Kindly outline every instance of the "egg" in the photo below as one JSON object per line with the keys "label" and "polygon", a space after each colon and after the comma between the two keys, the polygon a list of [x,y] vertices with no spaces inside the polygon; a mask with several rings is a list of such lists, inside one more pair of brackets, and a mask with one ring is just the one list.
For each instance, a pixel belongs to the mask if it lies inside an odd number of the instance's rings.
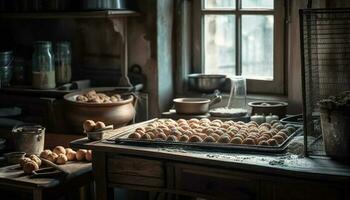
{"label": "egg", "polygon": [[231,141],[232,144],[242,144],[243,140],[241,137],[234,137]]}

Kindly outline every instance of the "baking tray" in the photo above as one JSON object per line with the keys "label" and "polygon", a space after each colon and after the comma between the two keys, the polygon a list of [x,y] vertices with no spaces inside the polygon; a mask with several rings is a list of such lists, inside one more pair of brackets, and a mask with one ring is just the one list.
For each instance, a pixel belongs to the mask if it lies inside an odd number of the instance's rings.
{"label": "baking tray", "polygon": [[116,144],[127,145],[145,146],[150,147],[162,147],[167,146],[183,148],[194,148],[192,147],[208,150],[212,150],[237,151],[251,152],[264,153],[268,153],[279,154],[284,152],[288,146],[289,142],[296,136],[302,133],[302,127],[297,125],[292,125],[296,127],[296,131],[291,134],[283,143],[278,146],[272,146],[252,145],[232,144],[210,143],[188,143],[180,142],[164,141],[142,140],[129,139],[128,136],[136,130],[129,130],[123,133],[112,139]]}

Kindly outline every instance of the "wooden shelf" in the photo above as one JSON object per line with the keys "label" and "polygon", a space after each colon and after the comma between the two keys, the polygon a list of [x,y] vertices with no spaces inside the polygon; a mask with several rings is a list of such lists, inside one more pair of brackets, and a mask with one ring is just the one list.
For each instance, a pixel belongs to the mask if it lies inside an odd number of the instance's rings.
{"label": "wooden shelf", "polygon": [[9,13],[2,13],[0,14],[0,18],[15,19],[61,19],[74,18],[81,19],[102,18],[109,18],[128,17],[137,16],[141,15],[138,12],[129,10],[103,10],[101,11],[86,11],[64,12],[57,11],[45,12],[23,12],[17,13],[13,12]]}

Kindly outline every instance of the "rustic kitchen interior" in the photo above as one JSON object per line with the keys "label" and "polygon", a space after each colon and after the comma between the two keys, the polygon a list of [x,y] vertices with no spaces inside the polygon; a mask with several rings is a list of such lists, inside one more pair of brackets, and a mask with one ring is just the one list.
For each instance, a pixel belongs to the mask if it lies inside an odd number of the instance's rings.
{"label": "rustic kitchen interior", "polygon": [[0,199],[60,199],[175,200],[240,199],[289,200],[350,199],[350,112],[350,2],[346,0],[0,0]]}

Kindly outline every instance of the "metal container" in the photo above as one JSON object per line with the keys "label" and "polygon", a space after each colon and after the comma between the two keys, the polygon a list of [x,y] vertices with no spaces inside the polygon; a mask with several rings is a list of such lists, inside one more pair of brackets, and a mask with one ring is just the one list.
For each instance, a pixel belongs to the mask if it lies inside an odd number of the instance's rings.
{"label": "metal container", "polygon": [[12,51],[7,51],[3,52],[0,52],[0,87],[7,86],[9,85],[12,78],[13,71],[12,62],[14,57]]}
{"label": "metal container", "polygon": [[205,98],[177,98],[173,100],[176,113],[181,114],[185,114],[196,115],[205,114],[209,112],[209,107],[217,103],[221,102],[222,98],[222,96],[218,95],[213,99],[212,100]]}
{"label": "metal container", "polygon": [[[119,92],[107,87],[108,88],[91,88],[86,90],[82,90],[77,92],[70,93],[64,96],[65,102],[66,104],[65,109],[65,113],[67,117],[67,125],[71,127],[75,133],[82,133],[82,125],[85,120],[103,121],[105,124],[112,125],[117,128],[127,125],[134,118],[135,114],[135,110],[134,105],[136,100],[133,95],[127,94],[123,95],[123,94]],[[77,102],[75,98],[79,95],[87,93],[85,92],[93,90],[97,92],[102,92],[108,95],[112,95],[118,93],[122,95],[123,100],[115,103],[91,103]]]}
{"label": "metal container", "polygon": [[107,9],[111,9],[126,10],[130,8],[126,0],[86,0],[82,1],[82,8],[88,10],[96,10]]}
{"label": "metal container", "polygon": [[24,124],[17,126],[13,128],[12,132],[14,137],[15,145],[15,150],[20,152],[24,152],[28,154],[34,154],[38,155],[42,152],[44,148],[45,132],[45,128],[40,125]]}
{"label": "metal container", "polygon": [[327,156],[338,159],[350,159],[350,137],[349,133],[350,127],[350,106],[348,109],[336,110],[330,110],[322,108],[320,109],[321,123],[325,151]]}
{"label": "metal container", "polygon": [[188,77],[188,79],[189,87],[193,90],[206,93],[211,93],[218,89],[221,89],[226,79],[226,75],[203,74],[190,74]]}
{"label": "metal container", "polygon": [[270,113],[274,115],[278,115],[280,119],[285,117],[286,115],[288,103],[284,102],[274,101],[254,101],[247,104],[251,107],[252,107],[252,111],[251,114],[263,114],[266,116],[270,114]]}

